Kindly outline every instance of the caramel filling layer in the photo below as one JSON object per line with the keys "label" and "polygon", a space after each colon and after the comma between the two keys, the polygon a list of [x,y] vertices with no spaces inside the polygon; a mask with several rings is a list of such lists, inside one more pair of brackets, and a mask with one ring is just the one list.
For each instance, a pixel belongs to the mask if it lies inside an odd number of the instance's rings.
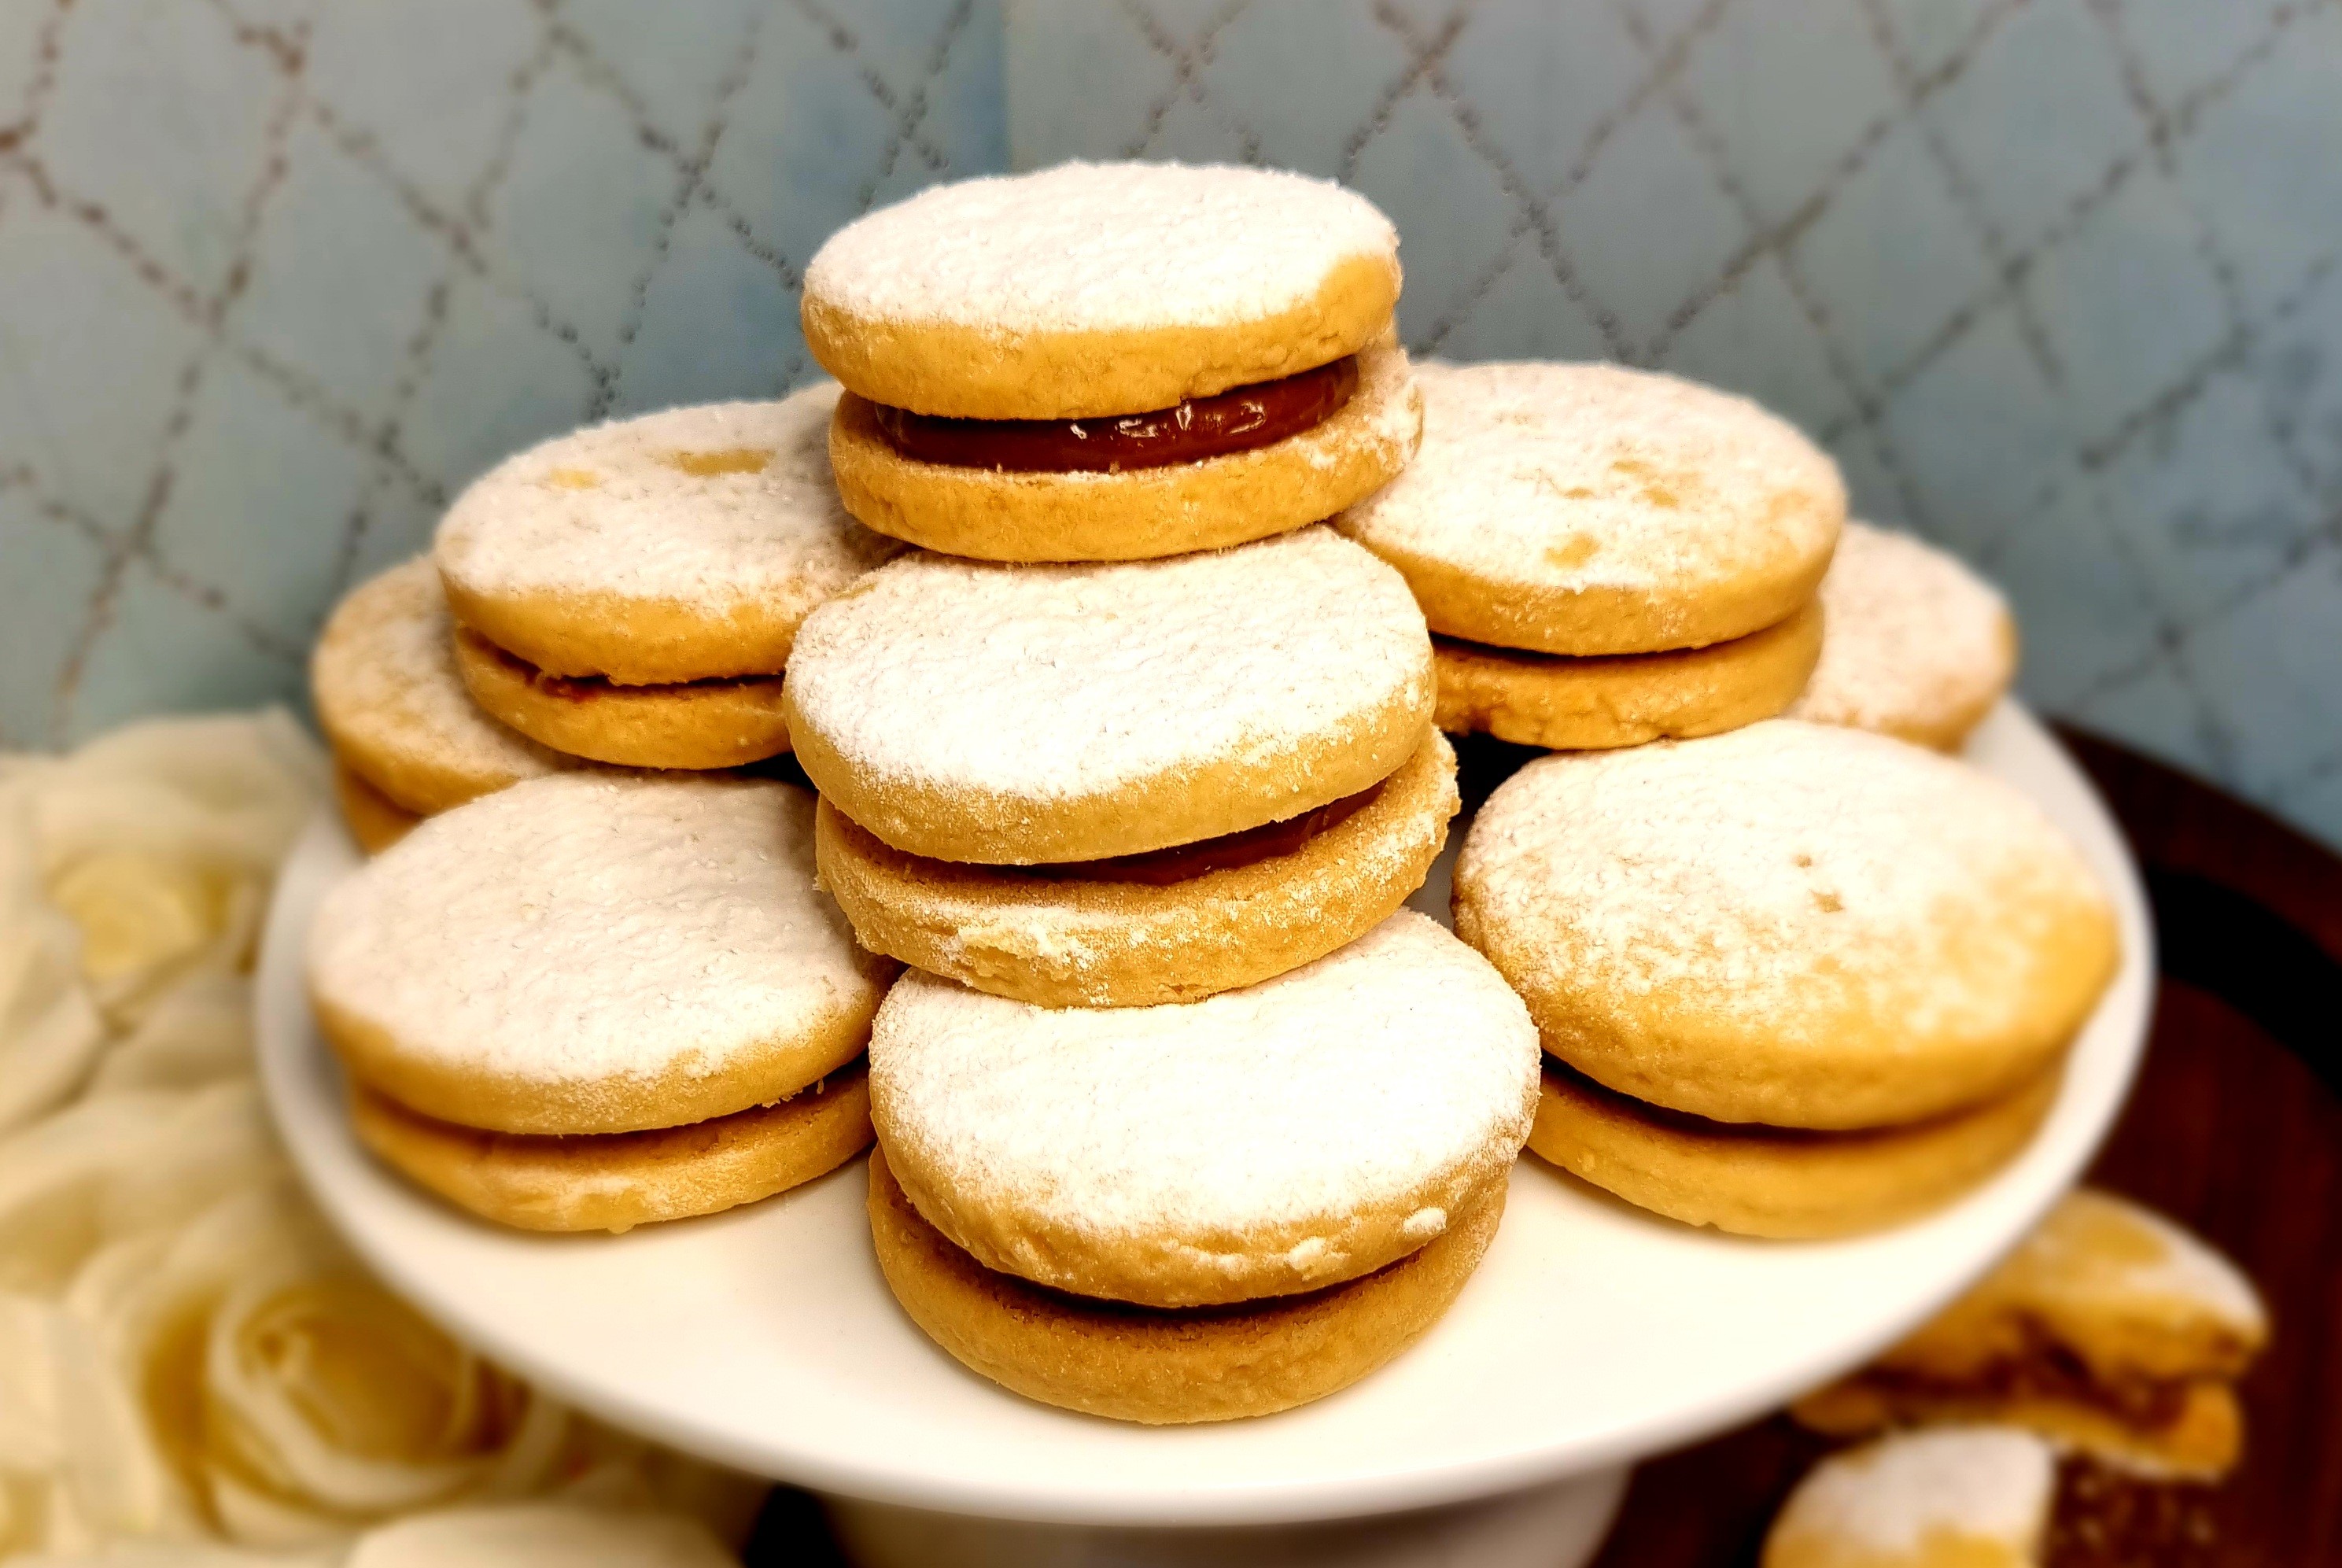
{"label": "caramel filling layer", "polygon": [[717,676],[686,682],[662,683],[647,685],[627,685],[601,676],[572,677],[549,673],[466,628],[459,628],[459,634],[470,639],[472,644],[544,694],[575,703],[584,703],[613,694],[747,685],[780,679],[779,675]]}
{"label": "caramel filling layer", "polygon": [[1032,876],[1076,881],[1131,882],[1161,887],[1221,870],[1252,864],[1295,852],[1312,838],[1332,829],[1372,803],[1385,786],[1380,782],[1367,789],[1292,818],[1186,844],[1106,859],[996,868]]}
{"label": "caramel filling layer", "polygon": [[2184,1413],[2193,1384],[2188,1379],[2151,1377],[2142,1374],[2107,1376],[2091,1368],[2074,1351],[2036,1331],[2024,1353],[1992,1361],[1970,1374],[1954,1378],[1877,1364],[1862,1372],[1860,1379],[1887,1395],[1945,1401],[2054,1400],[2099,1410],[2135,1428],[2150,1433],[2169,1427]]}
{"label": "caramel filling layer", "polygon": [[872,404],[877,426],[890,445],[903,456],[926,462],[1006,472],[1114,472],[1172,465],[1263,447],[1309,430],[1341,411],[1354,394],[1359,379],[1355,355],[1290,376],[1244,386],[1156,411],[1079,420],[980,420],[925,415],[885,404]]}

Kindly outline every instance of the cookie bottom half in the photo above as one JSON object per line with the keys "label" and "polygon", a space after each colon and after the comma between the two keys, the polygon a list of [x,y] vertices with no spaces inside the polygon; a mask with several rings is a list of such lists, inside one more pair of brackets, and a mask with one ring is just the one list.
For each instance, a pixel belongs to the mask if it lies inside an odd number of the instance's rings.
{"label": "cookie bottom half", "polygon": [[782,680],[778,676],[638,686],[545,674],[465,627],[455,633],[456,661],[469,695],[491,716],[537,743],[567,754],[606,764],[646,768],[704,770],[746,765],[786,752],[791,746],[781,703]]}
{"label": "cookie bottom half", "polygon": [[1820,657],[1824,638],[1823,611],[1811,601],[1783,622],[1750,634],[1696,649],[1653,654],[1576,657],[1522,652],[1442,637],[1435,638],[1438,726],[1451,733],[1487,733],[1502,740],[1555,750],[1601,750],[1718,734],[1777,715],[1797,699]]}
{"label": "cookie bottom half", "polygon": [[866,1066],[859,1061],[790,1098],[706,1121],[654,1131],[573,1136],[500,1134],[464,1127],[419,1114],[371,1090],[354,1084],[350,1099],[352,1123],[362,1143],[386,1164],[449,1202],[491,1222],[520,1229],[554,1232],[625,1231],[636,1225],[719,1212],[790,1189],[835,1169],[872,1142]]}
{"label": "cookie bottom half", "polygon": [[2063,1074],[2056,1067],[2005,1096],[1932,1121],[1875,1131],[1823,1132],[1716,1123],[1651,1106],[1600,1086],[1547,1058],[1528,1149],[1552,1164],[1644,1209],[1683,1222],[1741,1234],[1784,1239],[1813,1239],[1849,1234],[1890,1225],[1947,1203],[1997,1171],[2027,1144],[2055,1102]]}
{"label": "cookie bottom half", "polygon": [[1420,1338],[1452,1304],[1496,1233],[1505,1203],[1503,1183],[1423,1248],[1366,1276],[1316,1292],[1229,1307],[1166,1311],[1076,1297],[986,1269],[927,1223],[897,1184],[880,1150],[870,1160],[870,1215],[878,1264],[900,1303],[918,1326],[970,1369],[1036,1401],[1114,1419],[1153,1424],[1200,1423],[1268,1414],[1332,1394],[1382,1366]]}

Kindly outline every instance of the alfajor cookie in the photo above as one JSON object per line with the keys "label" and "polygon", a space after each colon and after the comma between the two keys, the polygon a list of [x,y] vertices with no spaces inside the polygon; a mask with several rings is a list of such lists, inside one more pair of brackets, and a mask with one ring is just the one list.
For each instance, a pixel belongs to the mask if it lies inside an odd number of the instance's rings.
{"label": "alfajor cookie", "polygon": [[1849,521],[1817,594],[1828,618],[1828,636],[1809,682],[1787,715],[1874,731],[1940,749],[1955,750],[2009,687],[2018,659],[2017,626],[2001,594],[1954,557],[1910,536]]}
{"label": "alfajor cookie", "polygon": [[1315,528],[1227,550],[1139,564],[1012,567],[917,554],[892,563],[816,610],[804,624],[783,695],[798,760],[828,803],[883,844],[915,856],[999,865],[1088,861],[1166,849],[1286,820],[1356,795],[1386,779],[1422,746],[1434,705],[1431,647],[1421,616],[1396,573],[1328,529]]}
{"label": "alfajor cookie", "polygon": [[1846,511],[1844,485],[1831,459],[1792,427],[1747,400],[1667,375],[1592,363],[1417,366],[1426,414],[1421,449],[1404,474],[1338,519],[1339,527],[1405,574],[1434,631],[1452,638],[1550,654],[1604,655],[1699,647],[1746,636],[1786,620],[1810,599],[1826,569]]}
{"label": "alfajor cookie", "polygon": [[1678,1221],[1734,1233],[1777,1238],[1809,1239],[1852,1234],[1896,1223],[1941,1205],[1994,1173],[2027,1145],[2055,1102],[2062,1074],[2053,1069],[2007,1095],[1921,1123],[1864,1131],[1824,1132],[1716,1122],[1646,1104],[1606,1089],[1548,1058],[1528,1150],[1560,1168],[1639,1207]]}
{"label": "alfajor cookie", "polygon": [[[938,1338],[978,1370],[1040,1397],[1073,1369],[1059,1352],[1089,1330],[1019,1323],[1037,1287],[1090,1300],[1076,1317],[1096,1324],[1115,1303],[1138,1341],[1251,1345],[1252,1366],[1282,1365],[1286,1393],[1311,1398],[1358,1375],[1426,1327],[1483,1250],[1534,1110],[1536,1033],[1520,1004],[1487,964],[1425,916],[1403,910],[1338,952],[1265,983],[1189,1004],[1115,1010],[1044,1009],[909,971],[883,1004],[871,1034],[871,1107],[890,1175],[923,1222],[975,1269],[1014,1278],[996,1288],[935,1280],[931,1246],[899,1223],[894,1247],[918,1273],[896,1287],[917,1320],[949,1319]],[[1130,1419],[1199,1420],[1278,1407],[1241,1388],[1185,1390],[1126,1359],[1108,1361],[1138,1381],[1121,1388],[1113,1371],[1092,1369],[1076,1407],[1107,1411],[1125,1399],[1152,1412]],[[1327,1313],[1382,1324],[1341,1355],[1318,1343]],[[1234,1308],[1329,1290],[1357,1295],[1302,1311],[1287,1302],[1248,1322]],[[1402,1282],[1384,1273],[1459,1229],[1466,1239]],[[1289,1344],[1272,1325],[1288,1320],[1320,1323]],[[1017,1377],[1002,1377],[999,1361],[1031,1356]],[[873,1198],[883,1237],[887,1203],[882,1183]]]}
{"label": "alfajor cookie", "polygon": [[1767,1533],[1761,1555],[1762,1568],[2039,1568],[2058,1492],[2058,1463],[2048,1447],[2030,1433],[1996,1426],[1964,1426],[1897,1436],[1831,1456],[1816,1467],[1790,1495]]}
{"label": "alfajor cookie", "polygon": [[2085,1189],[2068,1194],[2001,1265],[1942,1314],[1868,1366],[1799,1401],[1792,1409],[1800,1423],[1832,1435],[1857,1435],[1895,1423],[1986,1420],[2017,1424],[2117,1465],[2163,1474],[2213,1478],[2232,1467],[2241,1449],[2242,1420],[2232,1383],[2267,1341],[2267,1313],[2251,1284],[2228,1261],[2170,1221],[2115,1194]]}
{"label": "alfajor cookie", "polygon": [[1131,560],[1236,544],[1324,519],[1381,486],[1406,463],[1421,434],[1421,404],[1390,326],[1400,282],[1396,230],[1368,201],[1332,184],[1282,171],[1155,164],[1074,165],[936,187],[847,225],[819,248],[806,271],[801,314],[807,347],[845,386],[830,436],[837,483],[847,507],[871,527],[943,553],[1007,561]]}
{"label": "alfajor cookie", "polygon": [[1516,651],[1443,637],[1434,638],[1437,687],[1436,723],[1451,733],[1486,733],[1506,741],[1556,750],[1605,749],[1724,733],[1778,714],[1805,689],[1825,645],[1823,613],[1811,603],[1774,626],[1702,648],[1639,654],[1560,656]]}
{"label": "alfajor cookie", "polygon": [[776,690],[798,627],[811,610],[897,548],[856,524],[840,506],[827,472],[826,429],[837,389],[824,384],[777,401],[678,408],[571,433],[506,459],[463,492],[438,527],[433,552],[454,615],[472,635],[458,638],[459,668],[475,699],[494,717],[551,747],[598,761],[636,766],[706,768],[749,763],[787,748]]}
{"label": "alfajor cookie", "polygon": [[425,1116],[489,1132],[559,1134],[626,1133],[697,1122],[773,1103],[836,1070],[859,1054],[891,964],[858,950],[834,904],[813,884],[812,795],[790,785],[753,780],[614,777],[569,773],[525,783],[429,820],[334,890],[321,905],[308,938],[307,981],[321,1030],[356,1081]]}
{"label": "alfajor cookie", "polygon": [[1458,807],[1454,751],[1432,730],[1395,774],[1361,792],[1293,819],[1173,848],[1110,859],[1028,867],[993,867],[937,860],[896,851],[824,801],[816,820],[821,884],[838,900],[864,946],[994,994],[1049,1007],[1147,1006],[1194,1000],[1272,977],[1330,953],[1391,915],[1420,884],[1446,842],[1447,824]]}
{"label": "alfajor cookie", "polygon": [[2007,784],[1948,758],[1880,735],[1776,719],[1722,735],[1621,751],[1556,754],[1530,763],[1494,794],[1467,834],[1454,876],[1456,931],[1490,958],[1525,998],[1551,1054],[1621,1094],[1718,1121],[1843,1131],[1921,1121],[2008,1094],[2057,1061],[2115,973],[2118,940],[2110,905],[2079,855],[2031,803]]}

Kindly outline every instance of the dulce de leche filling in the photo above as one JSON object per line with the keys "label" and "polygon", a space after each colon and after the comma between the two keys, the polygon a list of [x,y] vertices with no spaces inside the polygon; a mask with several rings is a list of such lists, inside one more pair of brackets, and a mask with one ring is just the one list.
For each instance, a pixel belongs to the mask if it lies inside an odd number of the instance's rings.
{"label": "dulce de leche filling", "polygon": [[1955,1402],[2047,1399],[2090,1407],[2144,1432],[2155,1432],[2170,1426],[2186,1410],[2193,1386],[2192,1379],[2154,1377],[2140,1373],[2109,1374],[2095,1370],[2072,1350],[2036,1330],[2022,1353],[1993,1360],[1970,1373],[1956,1378],[1888,1365],[1872,1365],[1859,1378],[1887,1395]]}
{"label": "dulce de leche filling", "polygon": [[1372,803],[1385,785],[1381,783],[1296,817],[1186,844],[1106,859],[996,868],[1036,876],[1068,880],[1128,882],[1161,886],[1226,869],[1251,864],[1292,853],[1318,834],[1327,832]]}
{"label": "dulce de leche filling", "polygon": [[1116,472],[1170,465],[1261,448],[1313,428],[1341,411],[1355,393],[1359,379],[1356,356],[1347,356],[1294,375],[1243,386],[1156,411],[1077,420],[982,420],[925,415],[890,405],[872,404],[878,429],[896,453],[917,461],[1009,472]]}

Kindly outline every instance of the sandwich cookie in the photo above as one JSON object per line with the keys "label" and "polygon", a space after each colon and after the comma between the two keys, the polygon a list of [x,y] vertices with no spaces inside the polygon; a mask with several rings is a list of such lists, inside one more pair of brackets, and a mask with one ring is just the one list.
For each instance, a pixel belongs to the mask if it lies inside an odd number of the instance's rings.
{"label": "sandwich cookie", "polygon": [[914,554],[875,573],[810,615],[796,646],[784,698],[797,759],[829,804],[884,844],[914,856],[990,865],[1044,865],[1145,854],[1301,817],[1381,784],[1423,746],[1434,703],[1430,644],[1420,614],[1396,573],[1327,529],[1315,528],[1228,550],[1149,563],[1015,567]]}
{"label": "sandwich cookie", "polygon": [[2164,1217],[2111,1193],[2084,1189],[2071,1193],[2000,1266],[1936,1320],[1857,1373],[1797,1403],[1792,1412],[1802,1423],[1830,1435],[1859,1435],[1893,1424],[1987,1420],[2018,1425],[2121,1468],[2209,1480],[2230,1470],[2241,1451],[2242,1420],[2233,1384],[2267,1341],[2267,1313],[2250,1283],[2227,1259]]}
{"label": "sandwich cookie", "polygon": [[873,1214],[881,1265],[912,1318],[975,1369],[1036,1399],[1125,1419],[1168,1423],[1263,1413],[1332,1392],[1399,1351],[1444,1310],[1493,1233],[1512,1163],[1530,1126],[1536,1090],[1536,1032],[1520,1003],[1486,963],[1423,915],[1403,911],[1335,954],[1268,982],[1190,1004],[1109,1011],[1037,1008],[913,971],[891,993],[873,1028],[870,1085],[885,1167],[874,1164]]}
{"label": "sandwich cookie", "polygon": [[1998,1098],[1917,1124],[1863,1131],[1825,1132],[1716,1122],[1650,1105],[1610,1091],[1548,1058],[1528,1149],[1563,1170],[1645,1209],[1684,1223],[1734,1233],[1783,1239],[1813,1239],[1856,1233],[1900,1223],[1940,1205],[1993,1174],[2028,1144],[2055,1102],[2062,1074],[2053,1069]]}
{"label": "sandwich cookie", "polygon": [[1186,1002],[1276,976],[1333,951],[1392,914],[1424,880],[1459,805],[1454,751],[1435,729],[1388,779],[1303,815],[1189,844],[1113,858],[1029,867],[964,864],[896,851],[825,800],[816,812],[816,850],[822,884],[838,900],[864,945],[981,990],[1047,1007],[1129,1007]]}
{"label": "sandwich cookie", "polygon": [[1398,568],[1442,636],[1535,653],[1574,656],[1656,653],[1722,644],[1781,624],[1808,602],[1826,570],[1845,514],[1845,489],[1833,461],[1795,429],[1747,400],[1669,376],[1606,365],[1526,363],[1416,368],[1426,408],[1422,451],[1402,476],[1339,519],[1341,529]]}
{"label": "sandwich cookie", "polygon": [[1556,754],[1529,764],[1497,790],[1476,820],[1456,866],[1456,931],[1487,955],[1528,1003],[1548,1053],[1616,1093],[1713,1121],[1848,1131],[1921,1122],[2013,1094],[2057,1062],[2115,972],[2118,944],[2112,910],[2081,858],[2031,803],[2007,784],[1948,758],[1880,735],[1776,719],[1719,736],[1615,752]]}
{"label": "sandwich cookie", "polygon": [[824,384],[779,401],[686,407],[574,432],[507,459],[464,491],[440,524],[433,551],[455,619],[457,664],[471,695],[494,717],[551,748],[608,764],[701,769],[745,764],[787,749],[778,691],[792,642],[807,612],[886,558],[896,547],[847,517],[828,478],[826,430],[837,389]]}
{"label": "sandwich cookie", "polygon": [[1421,434],[1421,405],[1390,325],[1400,282],[1396,229],[1369,202],[1328,182],[1250,167],[1069,164],[1042,172],[941,185],[846,225],[822,245],[806,270],[801,316],[809,350],[846,386],[830,433],[836,483],[849,510],[875,529],[944,553],[1004,561],[1131,560],[1236,544],[1326,518],[1382,485],[1406,464]]}
{"label": "sandwich cookie", "polygon": [[[411,1174],[455,1198],[502,1190],[493,1218],[555,1211],[553,1199],[515,1195],[559,1168],[605,1190],[578,1199],[575,1213],[672,1210],[680,1140],[608,1144],[593,1136],[680,1127],[787,1101],[798,1122],[818,1119],[815,1097],[800,1094],[856,1059],[892,964],[858,950],[834,904],[813,885],[811,794],[777,782],[561,774],[522,784],[426,822],[328,895],[310,933],[307,980],[321,1029],[357,1084],[421,1118],[481,1132],[540,1135],[459,1161],[430,1126],[360,1114],[375,1146]],[[786,1116],[745,1122],[696,1151],[709,1162],[773,1156],[776,1138],[799,1149],[821,1141]]]}
{"label": "sandwich cookie", "polygon": [[318,720],[346,783],[337,784],[338,798],[363,843],[413,822],[519,782],[576,767],[577,760],[534,742],[486,715],[470,696],[459,674],[451,641],[455,628],[436,572],[427,556],[391,568],[350,591],[330,614],[311,656],[311,687]]}
{"label": "sandwich cookie", "polygon": [[1955,750],[2009,687],[2018,660],[2017,626],[2001,594],[1954,557],[1910,536],[1849,522],[1817,595],[1828,617],[1829,635],[1809,682],[1787,715],[1877,732],[1942,750]]}

